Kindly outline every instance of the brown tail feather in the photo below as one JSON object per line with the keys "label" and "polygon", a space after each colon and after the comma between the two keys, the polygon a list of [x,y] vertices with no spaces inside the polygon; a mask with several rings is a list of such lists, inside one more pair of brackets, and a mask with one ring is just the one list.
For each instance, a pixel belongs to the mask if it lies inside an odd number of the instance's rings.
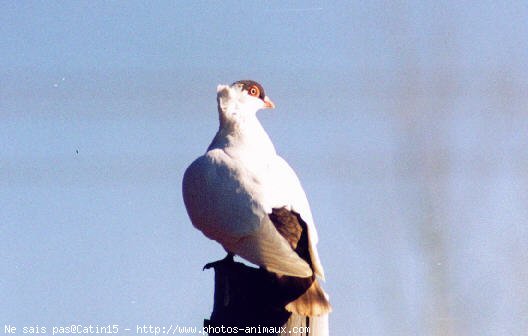
{"label": "brown tail feather", "polygon": [[[308,317],[324,315],[328,314],[332,309],[327,295],[321,287],[318,282],[314,273],[311,277],[302,278],[289,276],[278,275],[278,279],[292,296],[292,301],[287,304],[285,308],[292,313]],[[294,251],[313,268],[311,257],[307,225],[298,213],[284,208],[273,208],[269,216],[278,232],[287,240]]]}
{"label": "brown tail feather", "polygon": [[307,291],[295,300],[286,305],[286,309],[291,312],[301,315],[306,316],[316,316],[330,313],[332,309],[327,295],[319,284],[319,283],[316,279]]}

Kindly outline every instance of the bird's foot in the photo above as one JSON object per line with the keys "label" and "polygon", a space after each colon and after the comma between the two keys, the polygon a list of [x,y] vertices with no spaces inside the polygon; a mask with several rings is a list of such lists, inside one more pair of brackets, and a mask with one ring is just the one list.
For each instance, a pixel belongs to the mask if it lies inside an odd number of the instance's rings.
{"label": "bird's foot", "polygon": [[234,261],[234,255],[230,253],[228,253],[226,257],[220,260],[208,263],[205,266],[204,264],[203,270],[204,270],[217,267],[226,263],[233,263]]}

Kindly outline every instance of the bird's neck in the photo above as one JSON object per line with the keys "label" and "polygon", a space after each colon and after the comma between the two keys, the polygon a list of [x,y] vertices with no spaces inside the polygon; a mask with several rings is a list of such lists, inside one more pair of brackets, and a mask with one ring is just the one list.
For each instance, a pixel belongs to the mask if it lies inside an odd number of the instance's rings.
{"label": "bird's neck", "polygon": [[242,116],[231,115],[230,118],[220,117],[220,126],[218,131],[209,148],[209,149],[220,148],[232,153],[244,155],[276,155],[275,149],[268,135],[257,118],[255,114],[250,115],[246,114]]}

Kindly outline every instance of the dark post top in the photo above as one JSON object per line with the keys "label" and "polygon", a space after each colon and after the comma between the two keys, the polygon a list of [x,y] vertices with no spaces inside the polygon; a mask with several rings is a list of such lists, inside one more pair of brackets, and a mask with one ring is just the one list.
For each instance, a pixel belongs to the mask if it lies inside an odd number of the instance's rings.
{"label": "dark post top", "polygon": [[[262,269],[253,268],[231,260],[224,260],[210,264],[215,272],[214,307],[210,319],[204,320],[204,326],[210,335],[228,335],[227,327],[238,328],[255,327],[255,333],[238,332],[245,335],[281,335],[281,333],[262,333],[264,327],[275,330],[279,330],[281,326],[285,326],[291,315],[284,307],[293,299],[288,281],[278,281],[277,276]],[[225,329],[222,334],[222,325]]]}

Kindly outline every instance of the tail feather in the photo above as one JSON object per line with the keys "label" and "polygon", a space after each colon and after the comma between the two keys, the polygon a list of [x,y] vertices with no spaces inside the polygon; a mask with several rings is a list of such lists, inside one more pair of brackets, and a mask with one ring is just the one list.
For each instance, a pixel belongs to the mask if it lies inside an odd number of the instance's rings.
{"label": "tail feather", "polygon": [[305,293],[300,296],[295,300],[291,302],[286,305],[286,310],[296,314],[307,316],[315,316],[324,315],[330,313],[332,309],[329,300],[328,295],[324,291],[317,280],[315,280],[308,289]]}
{"label": "tail feather", "polygon": [[[315,272],[308,277],[289,276],[282,274],[277,274],[278,280],[282,285],[286,292],[290,294],[290,298],[289,302],[285,307],[286,310],[292,313],[285,326],[287,331],[282,335],[297,336],[328,336],[329,332],[328,327],[328,315],[332,310],[328,296],[319,284],[316,273],[322,273],[322,269],[316,251],[312,250],[312,246],[308,232],[308,227],[305,221],[301,218],[300,214],[284,207],[282,208],[273,208],[269,216],[276,229],[285,240],[289,243],[292,250],[310,266],[310,269]],[[317,267],[314,266],[313,260],[315,260]]]}

